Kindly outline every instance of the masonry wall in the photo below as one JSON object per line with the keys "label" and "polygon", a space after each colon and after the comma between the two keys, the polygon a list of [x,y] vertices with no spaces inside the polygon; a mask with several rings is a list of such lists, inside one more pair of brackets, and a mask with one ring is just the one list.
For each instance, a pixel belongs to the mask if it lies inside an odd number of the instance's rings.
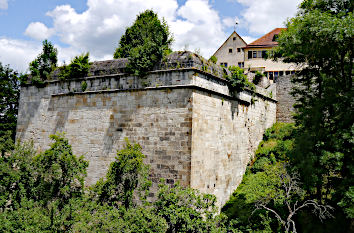
{"label": "masonry wall", "polygon": [[[251,105],[251,93],[245,92],[234,94],[230,93],[225,80],[194,69],[152,72],[148,77],[141,79],[124,75],[115,75],[95,77],[65,82],[49,82],[42,89],[27,85],[21,89],[17,131],[17,138],[22,141],[33,140],[35,147],[41,152],[50,146],[49,135],[58,132],[65,132],[75,154],[84,156],[89,162],[87,184],[94,184],[99,178],[104,176],[110,163],[115,159],[116,151],[123,148],[125,137],[141,145],[146,156],[145,162],[151,166],[151,177],[153,181],[153,193],[156,193],[157,185],[160,178],[165,178],[170,185],[178,181],[183,185],[197,188],[203,192],[214,193],[218,198],[220,204],[224,204],[241,180],[249,159],[262,137],[263,131],[275,122],[275,109],[276,101],[263,94],[256,94],[255,104]],[[89,85],[86,91],[81,90],[81,82],[85,82]]]}
{"label": "masonry wall", "polygon": [[287,75],[289,76],[282,76],[278,77],[276,85],[276,90],[277,94],[276,95],[278,103],[277,106],[277,111],[276,113],[277,117],[277,121],[282,122],[293,122],[293,118],[292,116],[294,112],[294,110],[293,106],[295,103],[295,101],[292,95],[290,94],[292,89],[293,84],[291,82],[291,75]]}
{"label": "masonry wall", "polygon": [[[45,88],[38,88],[31,86],[22,88],[18,121],[17,136],[20,141],[33,140],[35,147],[40,151],[47,149],[50,143],[49,135],[58,132],[65,132],[76,155],[84,155],[89,162],[87,182],[88,185],[94,184],[99,178],[104,176],[110,164],[116,156],[116,151],[123,148],[125,136],[132,142],[139,143],[143,148],[143,152],[147,157],[145,162],[151,166],[151,177],[155,183],[153,189],[157,189],[157,184],[160,178],[165,178],[168,183],[173,183],[178,180],[183,185],[190,185],[190,157],[192,109],[190,99],[192,95],[192,89],[171,89],[154,87],[149,89],[136,89],[156,75],[152,75],[141,84],[130,77],[115,77],[116,80],[86,80],[91,90],[81,93],[69,93],[65,83],[63,90],[60,83],[51,83]],[[109,82],[115,82],[116,87],[127,85],[128,89],[98,90],[102,87],[107,87]],[[186,75],[181,77],[174,75],[177,80],[189,79],[187,72]],[[74,87],[81,81],[69,84]],[[163,81],[169,82],[169,75]]]}
{"label": "masonry wall", "polygon": [[265,129],[271,127],[275,122],[276,103],[256,97],[256,104],[250,105],[246,102],[229,99],[226,99],[217,95],[210,95],[202,91],[197,91],[193,93],[192,159],[191,164],[191,187],[198,189],[206,193],[212,193],[216,195],[221,205],[225,203],[242,180],[246,167],[258,146],[262,138]]}

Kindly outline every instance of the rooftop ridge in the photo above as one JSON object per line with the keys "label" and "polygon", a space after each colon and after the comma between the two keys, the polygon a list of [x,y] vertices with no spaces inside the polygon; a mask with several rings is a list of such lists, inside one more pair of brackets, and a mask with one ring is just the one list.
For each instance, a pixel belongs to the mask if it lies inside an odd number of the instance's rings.
{"label": "rooftop ridge", "polygon": [[273,40],[274,36],[274,35],[278,35],[281,31],[288,29],[286,28],[276,28],[274,29],[256,40],[246,46],[245,48],[265,47],[273,47],[278,45],[278,42],[277,42]]}

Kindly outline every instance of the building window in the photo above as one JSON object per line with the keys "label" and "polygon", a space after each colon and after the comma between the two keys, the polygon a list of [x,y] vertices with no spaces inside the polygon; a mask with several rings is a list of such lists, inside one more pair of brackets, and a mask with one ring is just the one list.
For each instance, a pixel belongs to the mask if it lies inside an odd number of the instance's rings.
{"label": "building window", "polygon": [[265,50],[261,50],[263,51],[248,51],[248,59],[257,58],[266,58],[267,56],[267,51]]}
{"label": "building window", "polygon": [[284,74],[283,70],[282,72],[281,70],[279,73],[279,76],[283,76]]}
{"label": "building window", "polygon": [[290,75],[290,71],[285,71],[285,75]]}
{"label": "building window", "polygon": [[276,82],[278,78],[279,74],[279,72],[274,72],[274,82]]}
{"label": "building window", "polygon": [[241,48],[237,48],[237,52],[241,52]]}
{"label": "building window", "polygon": [[273,72],[269,72],[269,79],[272,80],[273,80]]}
{"label": "building window", "polygon": [[252,58],[257,58],[257,51],[253,51],[252,54],[253,54]]}
{"label": "building window", "polygon": [[226,63],[220,63],[221,66],[227,67],[228,65],[228,63],[224,62]]}
{"label": "building window", "polygon": [[233,49],[231,48],[229,48],[229,53],[232,53],[233,51]]}
{"label": "building window", "polygon": [[236,39],[236,37],[233,37],[233,41],[237,40]]}
{"label": "building window", "polygon": [[244,68],[244,62],[238,62],[238,66],[241,68]]}

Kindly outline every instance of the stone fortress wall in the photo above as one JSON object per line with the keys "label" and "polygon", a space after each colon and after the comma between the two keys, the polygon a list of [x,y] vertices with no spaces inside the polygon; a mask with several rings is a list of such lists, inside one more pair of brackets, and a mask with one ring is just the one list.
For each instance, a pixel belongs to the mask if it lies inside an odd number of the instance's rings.
{"label": "stone fortress wall", "polygon": [[276,92],[277,96],[276,97],[278,102],[277,107],[277,121],[290,123],[288,122],[293,122],[293,117],[294,110],[293,105],[295,104],[295,100],[290,93],[294,85],[291,81],[292,75],[288,75],[284,76],[281,76],[277,78],[276,83]]}
{"label": "stone fortress wall", "polygon": [[[277,107],[275,83],[267,89],[258,88],[254,98],[248,90],[236,94],[231,92],[225,79],[203,71],[193,64],[189,67],[174,69],[152,71],[144,79],[122,74],[105,74],[67,81],[50,81],[40,88],[30,85],[23,86],[21,91],[17,130],[17,138],[21,141],[33,140],[35,147],[40,151],[47,149],[51,142],[48,135],[64,131],[76,155],[84,155],[89,162],[87,184],[94,184],[99,178],[104,176],[110,164],[116,156],[116,151],[122,149],[125,143],[124,138],[140,144],[146,157],[145,162],[151,166],[151,177],[153,181],[152,194],[156,193],[158,183],[161,177],[171,184],[178,182],[182,185],[198,189],[202,192],[216,194],[219,205],[223,205],[241,181],[247,165],[262,138],[264,131],[275,123]],[[87,82],[87,89],[83,92],[81,82]]]}

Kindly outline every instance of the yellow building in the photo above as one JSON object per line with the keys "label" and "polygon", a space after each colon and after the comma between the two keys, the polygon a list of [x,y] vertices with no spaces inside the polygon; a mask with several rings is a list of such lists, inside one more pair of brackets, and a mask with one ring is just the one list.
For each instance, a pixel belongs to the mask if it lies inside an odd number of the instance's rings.
{"label": "yellow building", "polygon": [[244,68],[246,72],[253,72],[258,71],[262,72],[267,76],[269,80],[273,80],[274,81],[280,76],[292,74],[297,70],[298,70],[296,65],[291,63],[284,63],[280,60],[276,61],[269,59],[265,59],[267,52],[273,50],[271,49],[279,44],[276,41],[278,35],[282,30],[286,30],[286,28],[276,28],[268,33],[251,43],[244,47]]}

